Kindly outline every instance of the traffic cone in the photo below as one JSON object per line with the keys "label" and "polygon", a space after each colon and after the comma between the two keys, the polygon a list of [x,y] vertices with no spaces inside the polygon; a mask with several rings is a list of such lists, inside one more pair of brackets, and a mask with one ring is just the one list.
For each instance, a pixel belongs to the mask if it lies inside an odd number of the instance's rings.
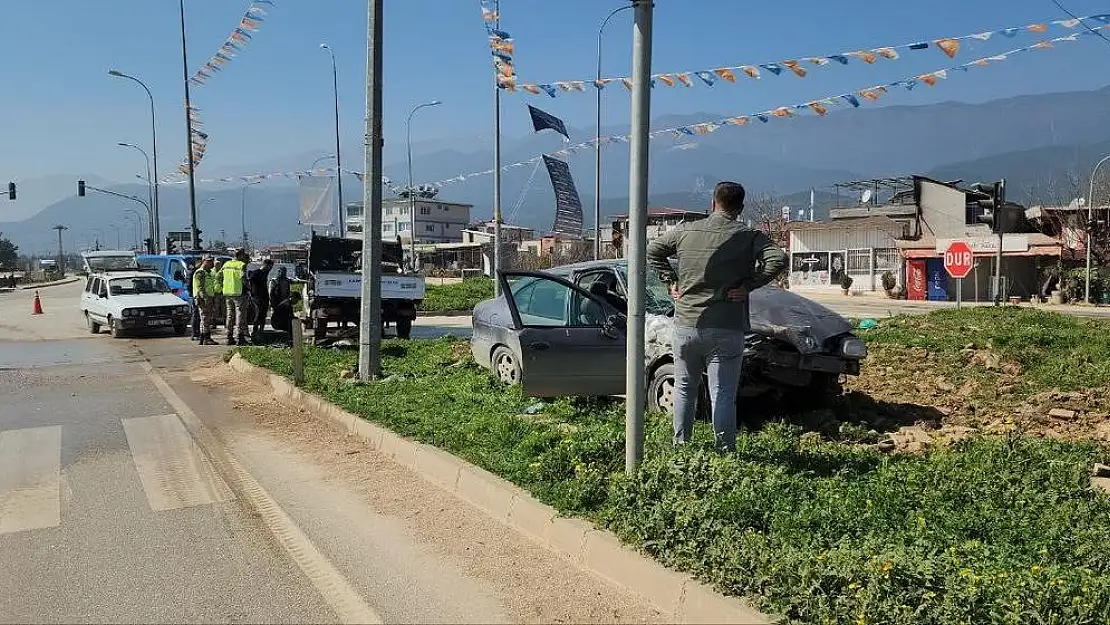
{"label": "traffic cone", "polygon": [[43,314],[43,311],[38,291],[36,291],[33,302],[33,315],[39,315]]}

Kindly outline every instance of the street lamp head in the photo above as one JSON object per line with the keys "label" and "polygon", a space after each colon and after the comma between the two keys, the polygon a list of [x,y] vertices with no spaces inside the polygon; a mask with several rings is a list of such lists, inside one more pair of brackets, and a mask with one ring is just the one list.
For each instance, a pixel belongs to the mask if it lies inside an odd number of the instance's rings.
{"label": "street lamp head", "polygon": [[322,43],[318,46],[322,49],[330,50],[331,49],[329,45],[326,43]]}
{"label": "street lamp head", "polygon": [[429,101],[428,106],[436,106],[442,104],[442,102],[438,100],[434,100],[430,102]]}
{"label": "street lamp head", "polygon": [[108,73],[109,73],[110,76],[117,77],[124,77],[123,73],[115,69],[110,69]]}

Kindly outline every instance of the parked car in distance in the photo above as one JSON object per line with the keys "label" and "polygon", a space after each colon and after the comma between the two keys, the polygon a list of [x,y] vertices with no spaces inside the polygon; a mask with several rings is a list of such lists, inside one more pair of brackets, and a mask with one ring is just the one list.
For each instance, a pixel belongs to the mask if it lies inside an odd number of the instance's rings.
{"label": "parked car in distance", "polygon": [[[538,397],[619,395],[625,393],[625,354],[627,263],[619,259],[570,265],[543,272],[501,272],[501,296],[478,304],[474,309],[471,348],[474,359],[505,384],[521,384],[525,394]],[[841,393],[841,376],[859,374],[861,362],[867,355],[866,345],[853,334],[851,324],[839,314],[798,294],[768,285],[750,294],[752,329],[747,338],[741,396],[750,397],[772,393],[816,400]],[[674,305],[666,285],[649,271],[646,306],[647,311],[645,351],[649,409],[671,411],[674,399],[674,360],[671,347]]]}
{"label": "parked car in distance", "polygon": [[136,252],[128,250],[91,250],[82,253],[84,271],[90,275],[100,272],[128,270],[139,270]]}
{"label": "parked car in distance", "polygon": [[127,332],[171,328],[177,336],[185,335],[190,318],[190,308],[184,300],[175,295],[162,277],[154,273],[137,271],[101,272],[90,275],[81,299],[81,308],[90,332],[97,335],[103,326],[109,329],[112,336],[118,338]]}

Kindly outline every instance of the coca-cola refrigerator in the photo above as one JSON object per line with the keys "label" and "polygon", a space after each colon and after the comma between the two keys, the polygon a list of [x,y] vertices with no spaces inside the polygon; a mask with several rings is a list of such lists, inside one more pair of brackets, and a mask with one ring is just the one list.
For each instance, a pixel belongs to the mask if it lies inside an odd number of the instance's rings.
{"label": "coca-cola refrigerator", "polygon": [[927,296],[928,286],[928,279],[925,259],[912,259],[907,261],[907,299],[912,300],[925,300]]}

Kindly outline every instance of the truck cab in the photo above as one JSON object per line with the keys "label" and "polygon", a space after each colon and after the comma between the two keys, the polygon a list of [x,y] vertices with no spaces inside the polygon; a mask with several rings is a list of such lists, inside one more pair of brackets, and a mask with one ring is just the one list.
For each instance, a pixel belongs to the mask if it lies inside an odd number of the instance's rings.
{"label": "truck cab", "polygon": [[162,277],[170,288],[174,295],[188,302],[192,299],[188,291],[187,281],[189,273],[187,263],[187,257],[182,255],[141,254],[137,256],[138,265],[142,270],[154,273]]}

